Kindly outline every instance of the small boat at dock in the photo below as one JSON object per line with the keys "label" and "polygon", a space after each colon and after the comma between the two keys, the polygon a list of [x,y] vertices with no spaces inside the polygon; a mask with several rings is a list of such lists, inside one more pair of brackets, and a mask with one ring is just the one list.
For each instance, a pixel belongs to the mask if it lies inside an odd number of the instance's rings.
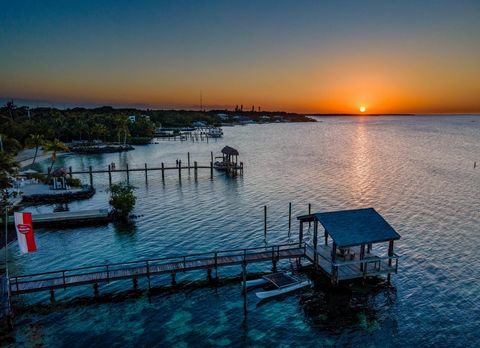
{"label": "small boat at dock", "polygon": [[265,276],[259,279],[251,280],[245,282],[246,289],[259,286],[270,284],[273,289],[264,291],[256,292],[256,296],[261,299],[264,299],[288,293],[305,287],[311,285],[311,280],[306,280],[302,281],[302,280],[294,276],[290,273],[280,272],[281,273],[276,273]]}

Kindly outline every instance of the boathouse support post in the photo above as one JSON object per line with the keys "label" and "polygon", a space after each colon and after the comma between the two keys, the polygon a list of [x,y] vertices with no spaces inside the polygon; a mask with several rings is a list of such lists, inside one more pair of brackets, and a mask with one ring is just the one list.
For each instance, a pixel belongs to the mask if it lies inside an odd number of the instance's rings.
{"label": "boathouse support post", "polygon": [[72,168],[70,165],[69,170],[69,174],[71,180],[72,178]]}
{"label": "boathouse support post", "polygon": [[190,160],[190,152],[187,152],[187,159],[188,173],[190,176],[190,165],[191,167]]}
{"label": "boathouse support post", "polygon": [[138,289],[138,281],[137,277],[134,277],[132,278],[133,282],[133,287],[134,291],[137,291]]}
{"label": "boathouse support post", "polygon": [[164,172],[165,168],[164,170],[164,164],[162,161],[161,166],[161,170],[162,180],[163,184],[165,181],[165,177]]}
{"label": "boathouse support post", "polygon": [[[394,241],[392,240],[389,241],[388,256],[389,256],[388,265],[390,268],[392,265],[392,261],[391,257],[393,256],[394,252]],[[387,278],[388,283],[390,283],[391,279],[391,273],[388,273]]]}
{"label": "boathouse support post", "polygon": [[89,173],[90,185],[93,189],[93,179],[92,166],[89,166]]}
{"label": "boathouse support post", "polygon": [[197,181],[198,175],[198,165],[196,160],[194,163],[194,177],[195,181]]}
{"label": "boathouse support post", "polygon": [[304,221],[300,220],[299,231],[299,246],[301,247],[303,240],[303,222]]}
{"label": "boathouse support post", "polygon": [[126,171],[127,179],[127,183],[129,183],[129,166],[127,162],[126,167]]}
{"label": "boathouse support post", "polygon": [[147,163],[143,164],[145,165],[145,183],[148,184],[148,176],[147,171],[148,171],[147,167]]}
{"label": "boathouse support post", "polygon": [[54,304],[55,302],[55,292],[53,288],[51,288],[50,291],[50,300],[51,304]]}
{"label": "boathouse support post", "polygon": [[176,273],[171,273],[171,282],[172,286],[175,286],[176,284]]}
{"label": "boathouse support post", "polygon": [[241,176],[243,176],[243,162],[240,162],[240,169],[241,167],[240,172]]}
{"label": "boathouse support post", "polygon": [[[360,253],[359,257],[361,261],[362,260],[364,259],[365,251],[365,244],[362,244],[360,247]],[[360,271],[364,272],[364,276],[365,278],[366,265],[364,263],[360,263]]]}
{"label": "boathouse support post", "polygon": [[112,184],[112,178],[111,169],[111,165],[108,165],[108,172],[109,182],[109,186],[113,185]]}
{"label": "boathouse support post", "polygon": [[332,246],[331,263],[331,281],[332,285],[336,285],[337,281],[337,266],[335,266],[336,260],[336,255],[337,247],[335,242],[334,241]]}
{"label": "boathouse support post", "polygon": [[325,228],[324,235],[324,241],[326,247],[328,244],[328,232]]}
{"label": "boathouse support post", "polygon": [[93,285],[94,292],[94,296],[97,298],[99,295],[99,288],[98,283],[95,282]]}

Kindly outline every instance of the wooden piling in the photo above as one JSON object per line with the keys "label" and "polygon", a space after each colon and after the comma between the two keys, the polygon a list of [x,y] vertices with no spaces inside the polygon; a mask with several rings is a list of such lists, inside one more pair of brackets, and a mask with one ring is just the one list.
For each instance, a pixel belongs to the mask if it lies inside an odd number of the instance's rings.
{"label": "wooden piling", "polygon": [[288,235],[290,236],[291,229],[291,225],[292,211],[292,204],[293,203],[289,202],[289,214],[288,231]]}
{"label": "wooden piling", "polygon": [[50,301],[53,305],[55,302],[55,293],[53,288],[51,289],[50,290]]}
{"label": "wooden piling", "polygon": [[264,209],[264,239],[266,243],[267,240],[267,207],[265,204]]}
{"label": "wooden piling", "polygon": [[195,181],[197,181],[198,169],[197,161],[194,161],[194,177]]}
{"label": "wooden piling", "polygon": [[69,170],[69,174],[71,180],[72,177],[72,168],[70,165]]}
{"label": "wooden piling", "polygon": [[151,285],[150,276],[150,268],[149,263],[150,262],[146,261],[147,274],[148,284],[148,290],[150,294]]}
{"label": "wooden piling", "polygon": [[[311,205],[309,202],[308,207],[308,213],[310,216],[311,212]],[[309,222],[309,229],[311,226],[311,222]]]}
{"label": "wooden piling", "polygon": [[98,283],[94,283],[93,286],[94,292],[94,296],[97,297],[99,296],[99,288]]}
{"label": "wooden piling", "polygon": [[181,182],[181,160],[179,160],[178,163],[178,171],[179,179]]}
{"label": "wooden piling", "polygon": [[300,221],[299,232],[299,246],[300,248],[303,242],[303,223],[304,222]]}
{"label": "wooden piling", "polygon": [[89,166],[89,174],[90,182],[90,186],[93,187],[93,179],[92,166]]}
{"label": "wooden piling", "polygon": [[133,277],[132,282],[133,280],[133,287],[134,291],[137,291],[138,289],[138,281],[137,277]]}
{"label": "wooden piling", "polygon": [[211,179],[213,179],[213,162],[210,162],[210,169]]}
{"label": "wooden piling", "polygon": [[246,269],[247,265],[246,260],[246,250],[244,253],[244,257],[242,265],[243,281],[243,293],[244,315],[246,318],[247,314],[247,297],[246,278]]}
{"label": "wooden piling", "polygon": [[147,170],[148,172],[147,163],[145,163],[145,164],[145,183],[148,184],[148,177]]}
{"label": "wooden piling", "polygon": [[277,268],[276,265],[277,265],[277,261],[275,257],[275,250],[273,245],[272,248],[272,272],[274,272],[275,273]]}
{"label": "wooden piling", "polygon": [[127,179],[127,183],[129,183],[129,166],[127,162],[126,167],[126,171]]}
{"label": "wooden piling", "polygon": [[187,159],[188,171],[189,176],[190,174],[190,154],[191,153],[187,152]]}
{"label": "wooden piling", "polygon": [[112,178],[111,169],[111,165],[108,165],[108,172],[109,182],[109,186],[113,185],[112,184]]}
{"label": "wooden piling", "polygon": [[161,166],[161,170],[162,180],[163,184],[165,182],[165,178],[164,171],[165,171],[164,167],[164,163],[162,161]]}
{"label": "wooden piling", "polygon": [[210,283],[212,280],[212,270],[213,269],[209,268],[207,270],[207,279]]}
{"label": "wooden piling", "polygon": [[172,286],[176,285],[176,273],[172,273],[171,276],[171,280]]}

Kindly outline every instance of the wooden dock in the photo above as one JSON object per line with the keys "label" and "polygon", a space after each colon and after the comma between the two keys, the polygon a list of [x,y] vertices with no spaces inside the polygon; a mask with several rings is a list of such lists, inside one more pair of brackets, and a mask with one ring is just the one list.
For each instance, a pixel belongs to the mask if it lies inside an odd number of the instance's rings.
{"label": "wooden dock", "polygon": [[[148,172],[160,172],[161,174],[162,182],[165,183],[165,173],[169,171],[177,171],[180,182],[182,178],[182,172],[187,171],[189,176],[192,170],[193,171],[195,182],[197,179],[199,170],[210,170],[210,178],[213,179],[214,175],[214,157],[212,151],[209,165],[200,165],[197,161],[193,161],[193,166],[190,157],[190,153],[187,153],[187,163],[186,167],[180,159],[176,165],[177,166],[166,166],[163,162],[159,165],[150,166],[145,162],[143,167],[132,168],[131,169],[127,163],[125,168],[114,168],[109,164],[107,168],[95,169],[90,166],[88,170],[74,170],[70,166],[67,173],[71,178],[74,175],[88,174],[90,186],[93,187],[94,179],[93,181],[94,174],[108,174],[109,185],[112,185],[112,174],[117,173],[126,173],[127,178],[127,182],[129,182],[131,172],[144,172],[145,182],[148,183]],[[243,162],[239,162],[239,163],[229,167],[228,175],[231,176],[243,175],[244,166]],[[44,175],[48,175],[48,173],[43,173]]]}
{"label": "wooden dock", "polygon": [[[91,210],[58,212],[42,214],[32,214],[32,222],[35,227],[58,225],[72,225],[80,223],[83,224],[89,224],[93,223],[96,224],[109,222],[111,219],[108,209],[89,209]],[[14,219],[12,215],[9,219],[9,224],[14,224]]]}
{"label": "wooden dock", "polygon": [[305,245],[295,244],[278,245],[269,247],[262,247],[221,251],[155,259],[95,266],[86,267],[10,277],[10,289],[12,295],[49,290],[53,296],[54,289],[93,284],[96,294],[98,290],[98,284],[123,279],[133,279],[135,288],[139,277],[147,278],[150,288],[150,278],[155,275],[170,274],[174,285],[176,273],[203,269],[207,269],[207,274],[210,279],[213,272],[222,267],[234,265],[241,265],[245,266],[252,263],[271,261],[273,270],[280,259],[297,259],[305,256]]}

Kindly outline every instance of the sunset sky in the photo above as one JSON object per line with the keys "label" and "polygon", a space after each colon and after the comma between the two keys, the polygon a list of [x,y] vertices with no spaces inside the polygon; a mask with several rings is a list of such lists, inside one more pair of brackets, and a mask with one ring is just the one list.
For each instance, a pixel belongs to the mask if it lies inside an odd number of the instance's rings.
{"label": "sunset sky", "polygon": [[56,105],[127,105],[160,108],[198,108],[201,90],[206,108],[231,108],[238,104],[260,106],[264,110],[284,110],[311,113],[356,113],[363,104],[369,113],[480,113],[480,1],[278,1],[202,1],[198,0],[146,1],[26,1],[0,0],[0,99],[11,98],[37,103],[46,102]]}

